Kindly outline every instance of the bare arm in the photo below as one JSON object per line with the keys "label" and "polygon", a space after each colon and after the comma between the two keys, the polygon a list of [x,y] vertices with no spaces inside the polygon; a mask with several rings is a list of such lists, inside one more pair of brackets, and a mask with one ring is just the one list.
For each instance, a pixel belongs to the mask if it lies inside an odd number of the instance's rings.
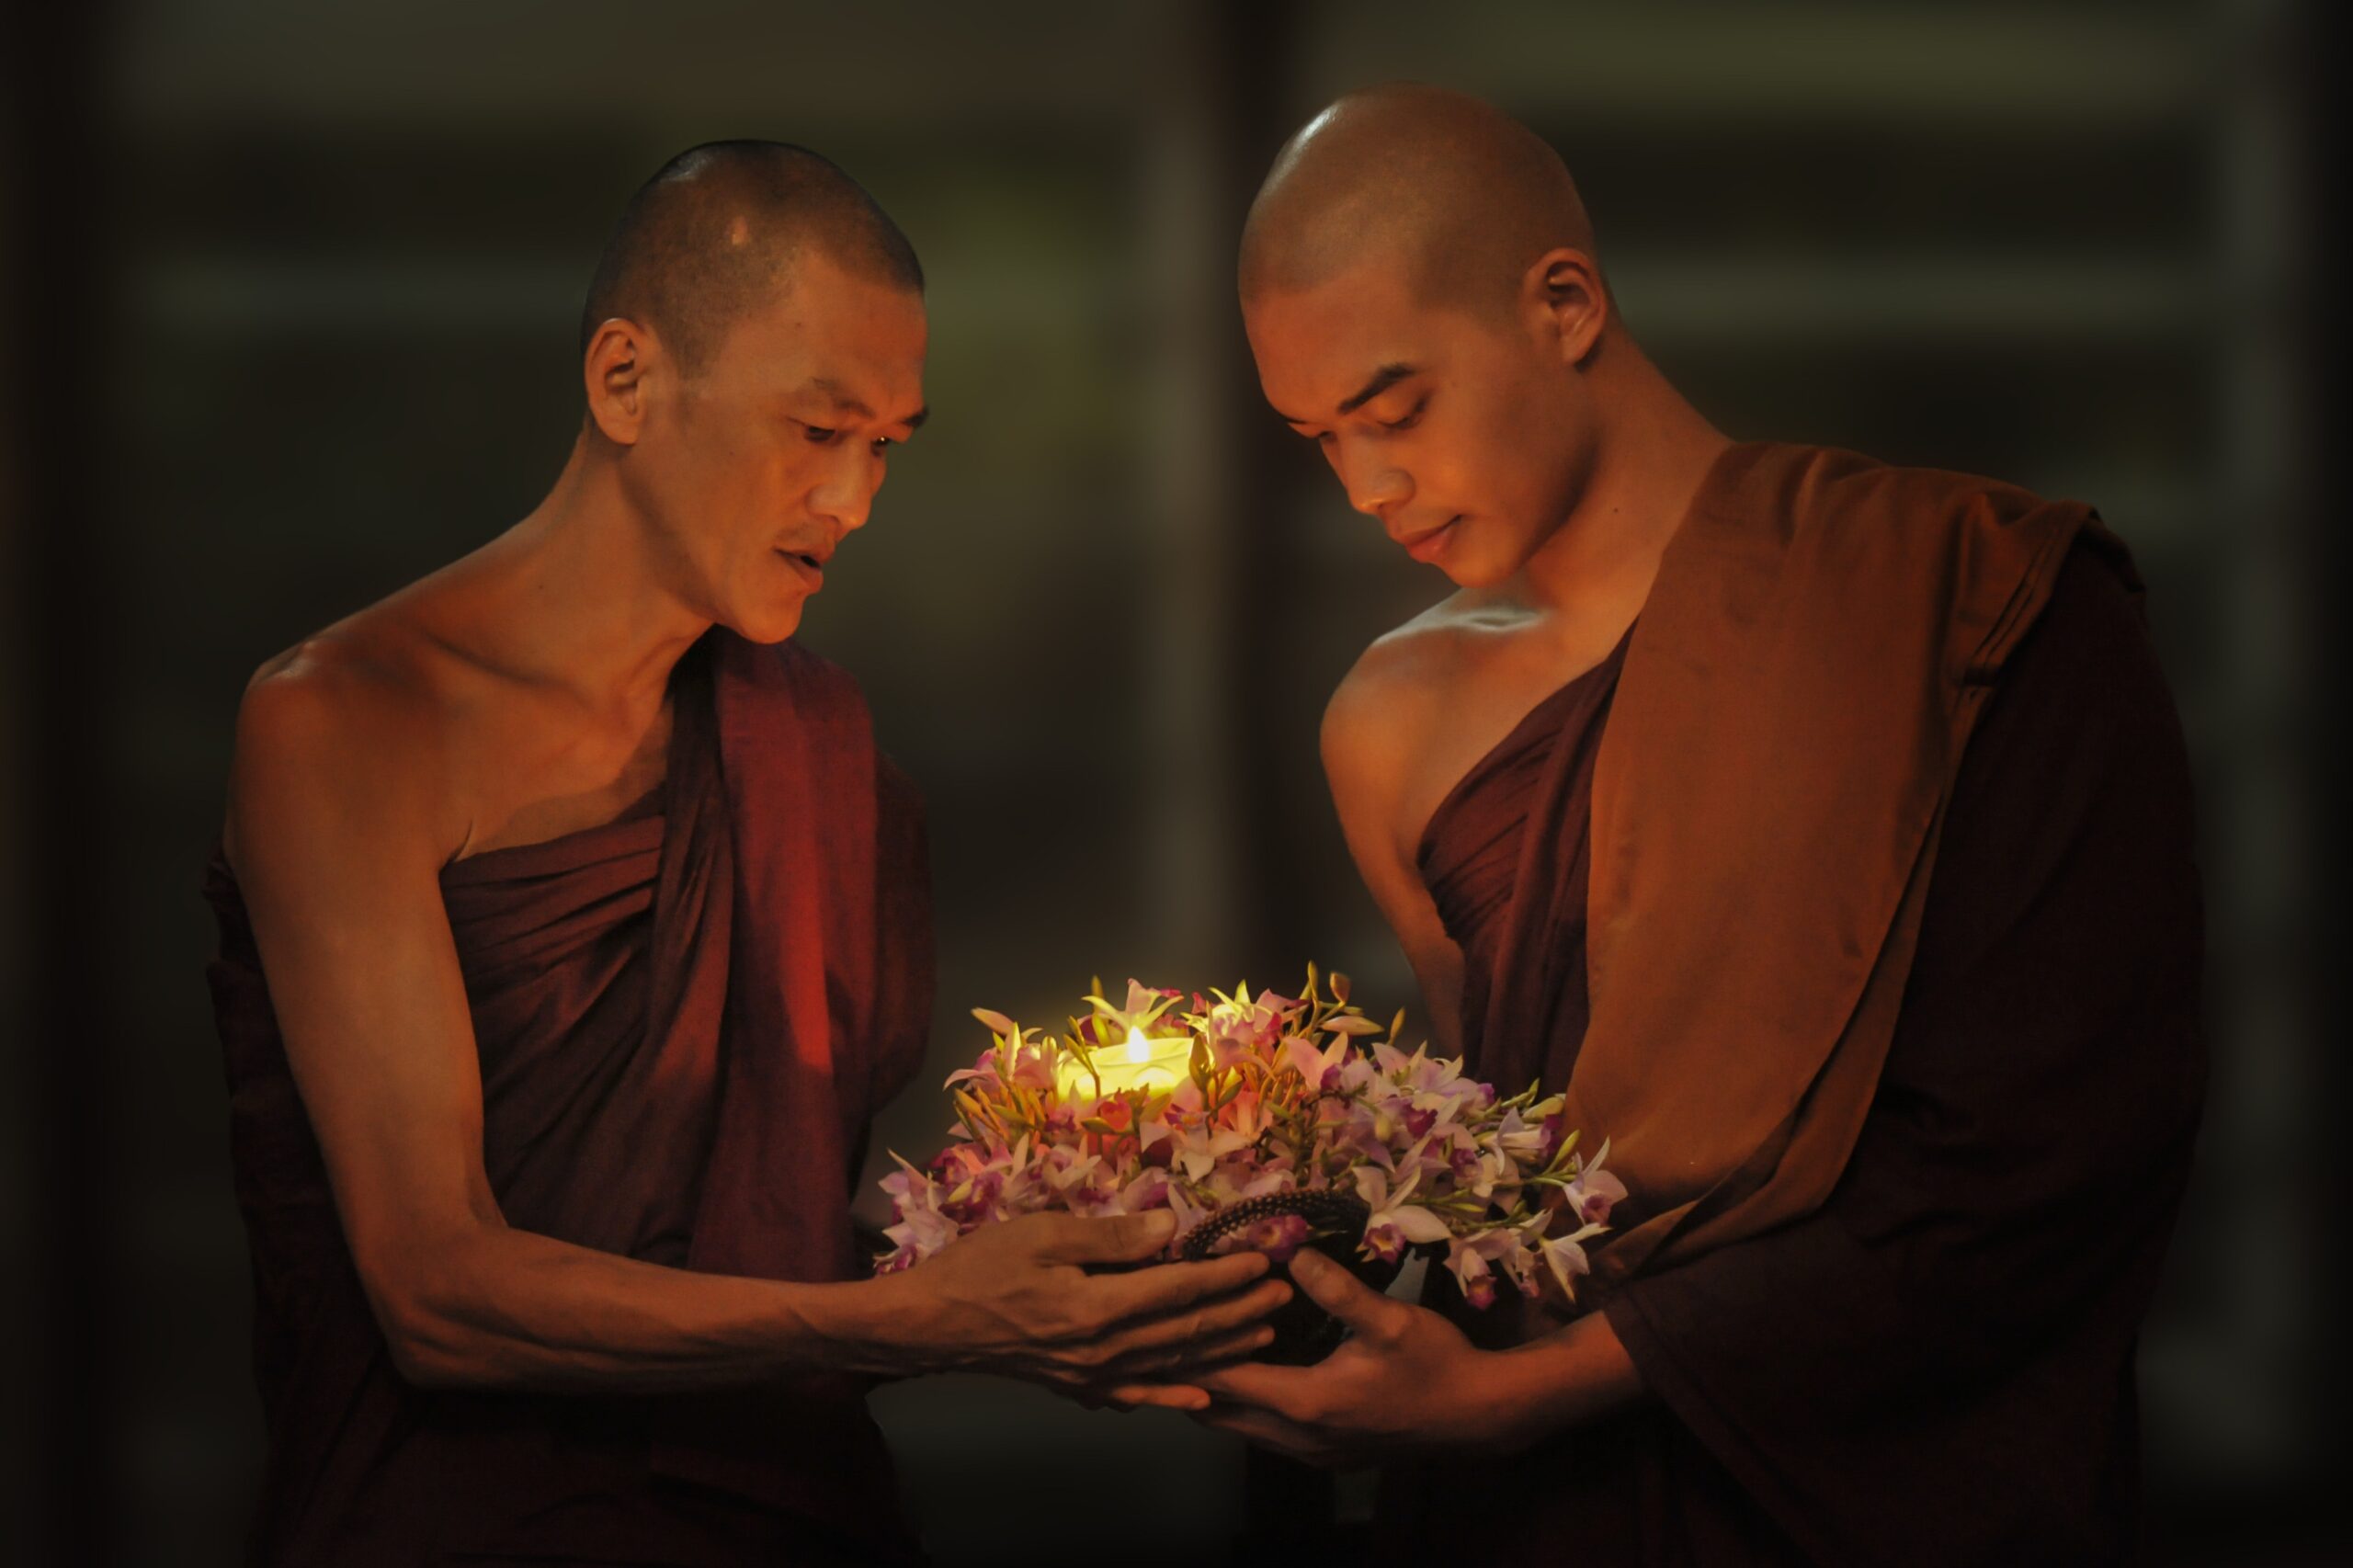
{"label": "bare arm", "polygon": [[479,1063],[456,949],[440,900],[438,869],[466,826],[440,796],[435,734],[406,699],[369,676],[311,670],[259,681],[241,711],[227,834],[295,1080],[321,1147],[357,1268],[400,1370],[419,1384],[652,1391],[750,1382],[814,1368],[887,1373],[969,1368],[1117,1392],[1120,1379],[1248,1341],[1285,1289],[1271,1282],[1235,1296],[1264,1267],[1253,1255],[1118,1275],[1087,1274],[1084,1264],[1142,1261],[1165,1243],[1165,1216],[1097,1221],[1055,1217],[991,1227],[915,1270],[870,1282],[803,1284],[695,1274],[600,1253],[507,1226],[484,1171]]}
{"label": "bare arm", "polygon": [[1420,741],[1423,699],[1392,677],[1375,649],[1349,673],[1327,707],[1321,732],[1321,752],[1336,813],[1358,873],[1398,940],[1419,984],[1431,1028],[1443,1054],[1458,1056],[1463,963],[1412,859],[1423,823],[1409,820],[1409,765]]}

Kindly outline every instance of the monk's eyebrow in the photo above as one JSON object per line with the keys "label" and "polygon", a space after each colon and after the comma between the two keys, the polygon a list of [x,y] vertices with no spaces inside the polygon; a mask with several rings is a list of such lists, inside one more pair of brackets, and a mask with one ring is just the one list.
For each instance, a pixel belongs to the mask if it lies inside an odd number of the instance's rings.
{"label": "monk's eyebrow", "polygon": [[[1416,373],[1419,367],[1403,362],[1394,362],[1381,367],[1361,389],[1337,405],[1336,411],[1339,415],[1348,415],[1399,381]],[[1291,415],[1277,408],[1276,413],[1285,423],[1296,426],[1313,425],[1315,421],[1307,417]]]}
{"label": "monk's eyebrow", "polygon": [[[818,377],[807,383],[809,389],[825,395],[835,411],[851,415],[871,422],[875,417],[872,410],[860,401],[847,394],[838,383],[827,378]],[[898,420],[911,429],[920,427],[928,417],[928,410],[926,405]]]}
{"label": "monk's eyebrow", "polygon": [[1381,366],[1358,392],[1339,403],[1336,412],[1341,415],[1349,415],[1397,382],[1415,373],[1416,367],[1404,363],[1392,363]]}

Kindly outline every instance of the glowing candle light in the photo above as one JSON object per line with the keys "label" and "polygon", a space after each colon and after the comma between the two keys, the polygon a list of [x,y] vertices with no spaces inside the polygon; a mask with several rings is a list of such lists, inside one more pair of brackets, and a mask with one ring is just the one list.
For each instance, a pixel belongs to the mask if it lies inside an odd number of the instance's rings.
{"label": "glowing candle light", "polygon": [[1132,1025],[1122,1045],[1100,1047],[1092,1053],[1092,1073],[1074,1057],[1066,1057],[1058,1064],[1058,1083],[1064,1096],[1097,1094],[1108,1096],[1139,1088],[1160,1092],[1171,1091],[1188,1077],[1193,1041],[1189,1035],[1148,1037]]}

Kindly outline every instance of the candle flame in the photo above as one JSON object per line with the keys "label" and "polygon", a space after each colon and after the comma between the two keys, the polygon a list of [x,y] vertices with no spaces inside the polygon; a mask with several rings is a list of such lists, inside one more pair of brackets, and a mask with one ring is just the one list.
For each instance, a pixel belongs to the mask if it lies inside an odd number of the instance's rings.
{"label": "candle flame", "polygon": [[1131,1025],[1126,1039],[1123,1059],[1128,1063],[1142,1063],[1150,1060],[1150,1047],[1147,1040],[1137,1027]]}

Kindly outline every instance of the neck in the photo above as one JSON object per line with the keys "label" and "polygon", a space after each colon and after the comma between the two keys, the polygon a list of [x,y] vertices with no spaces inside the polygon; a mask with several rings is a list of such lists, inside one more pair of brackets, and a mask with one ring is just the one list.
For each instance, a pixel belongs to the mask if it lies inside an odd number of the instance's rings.
{"label": "neck", "polygon": [[624,713],[659,708],[674,665],[713,622],[680,597],[672,585],[676,564],[660,551],[656,535],[631,502],[611,461],[583,435],[550,493],[525,518],[463,562],[472,626],[491,662],[521,678],[570,690],[595,711]]}
{"label": "neck", "polygon": [[1588,482],[1563,523],[1522,568],[1518,587],[1531,608],[1560,612],[1563,621],[1584,624],[1605,620],[1621,629],[1640,611],[1669,539],[1676,533],[1714,460],[1732,442],[1703,417],[1629,341],[1622,340],[1617,364],[1596,382],[1596,405],[1607,411]]}

